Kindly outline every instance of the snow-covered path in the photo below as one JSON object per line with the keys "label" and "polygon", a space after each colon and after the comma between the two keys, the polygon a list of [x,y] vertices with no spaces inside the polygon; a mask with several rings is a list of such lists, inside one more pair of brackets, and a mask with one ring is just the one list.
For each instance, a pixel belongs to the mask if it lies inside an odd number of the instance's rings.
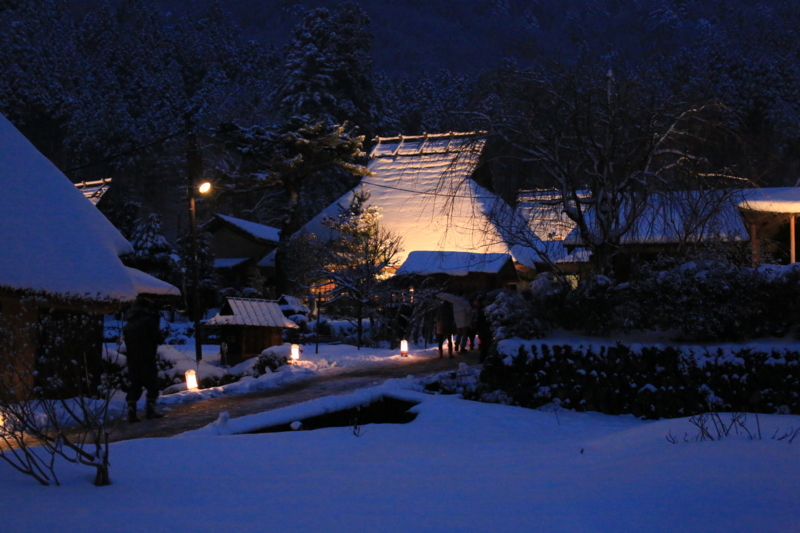
{"label": "snow-covered path", "polygon": [[418,377],[457,369],[459,364],[465,362],[471,366],[478,363],[477,351],[469,351],[452,359],[439,359],[434,349],[416,350],[411,358],[382,358],[370,361],[362,360],[355,364],[332,368],[290,381],[285,385],[247,393],[223,395],[189,403],[172,403],[168,397],[161,398],[162,405],[168,405],[165,418],[158,420],[144,420],[138,424],[129,424],[121,420],[116,424],[111,434],[111,441],[126,440],[136,438],[165,437],[201,427],[216,420],[221,412],[227,412],[233,418],[253,413],[271,410],[325,396],[336,395],[375,385],[391,378],[401,378],[411,375]]}

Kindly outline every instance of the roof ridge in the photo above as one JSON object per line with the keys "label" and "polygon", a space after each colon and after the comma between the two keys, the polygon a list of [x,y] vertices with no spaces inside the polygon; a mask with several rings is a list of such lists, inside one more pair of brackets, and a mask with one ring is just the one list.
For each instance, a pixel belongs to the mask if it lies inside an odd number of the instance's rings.
{"label": "roof ridge", "polygon": [[425,133],[421,135],[407,136],[401,134],[396,136],[384,137],[377,136],[372,139],[377,143],[375,144],[399,142],[411,142],[421,140],[434,140],[446,138],[460,138],[485,136],[489,133],[486,131],[477,130],[470,132],[453,132],[434,134]]}

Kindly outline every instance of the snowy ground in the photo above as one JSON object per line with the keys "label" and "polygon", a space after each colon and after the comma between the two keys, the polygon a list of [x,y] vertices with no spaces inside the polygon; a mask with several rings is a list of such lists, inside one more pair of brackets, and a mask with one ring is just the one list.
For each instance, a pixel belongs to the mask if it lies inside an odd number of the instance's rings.
{"label": "snowy ground", "polygon": [[[410,380],[400,380],[347,397],[332,397],[239,419],[174,438],[127,441],[111,445],[112,487],[94,488],[90,469],[65,465],[60,468],[62,487],[44,487],[0,463],[0,513],[3,532],[146,532],[381,531],[390,532],[429,531],[577,531],[584,532],[665,531],[800,531],[800,444],[770,439],[777,428],[800,427],[800,416],[761,415],[762,440],[734,437],[713,442],[667,443],[665,435],[697,434],[685,419],[650,422],[593,413],[549,412],[470,402],[453,397],[420,394]],[[219,435],[336,408],[383,393],[420,402],[417,419],[406,425],[368,425],[358,438],[349,427],[254,435]]]}

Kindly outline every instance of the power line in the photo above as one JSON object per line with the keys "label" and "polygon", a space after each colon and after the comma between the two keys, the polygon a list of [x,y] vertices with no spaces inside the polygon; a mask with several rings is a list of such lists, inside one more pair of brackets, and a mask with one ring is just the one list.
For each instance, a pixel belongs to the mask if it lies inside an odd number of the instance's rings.
{"label": "power line", "polygon": [[103,159],[99,160],[76,167],[64,171],[64,174],[70,173],[103,163],[129,155],[145,149],[175,137],[186,133],[182,130],[164,137],[139,146],[124,152],[109,156]]}
{"label": "power line", "polygon": [[463,195],[437,192],[431,192],[421,191],[376,183],[367,181],[362,179],[362,183],[368,185],[377,187],[420,195],[450,198],[479,199],[493,200],[499,198],[496,196]]}

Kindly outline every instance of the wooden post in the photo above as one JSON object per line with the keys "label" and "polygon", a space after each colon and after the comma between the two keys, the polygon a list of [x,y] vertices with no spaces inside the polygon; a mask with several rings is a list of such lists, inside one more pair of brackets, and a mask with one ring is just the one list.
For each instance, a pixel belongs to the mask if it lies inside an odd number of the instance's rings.
{"label": "wooden post", "polygon": [[790,218],[790,263],[796,262],[796,249],[795,226],[795,215],[791,215]]}

